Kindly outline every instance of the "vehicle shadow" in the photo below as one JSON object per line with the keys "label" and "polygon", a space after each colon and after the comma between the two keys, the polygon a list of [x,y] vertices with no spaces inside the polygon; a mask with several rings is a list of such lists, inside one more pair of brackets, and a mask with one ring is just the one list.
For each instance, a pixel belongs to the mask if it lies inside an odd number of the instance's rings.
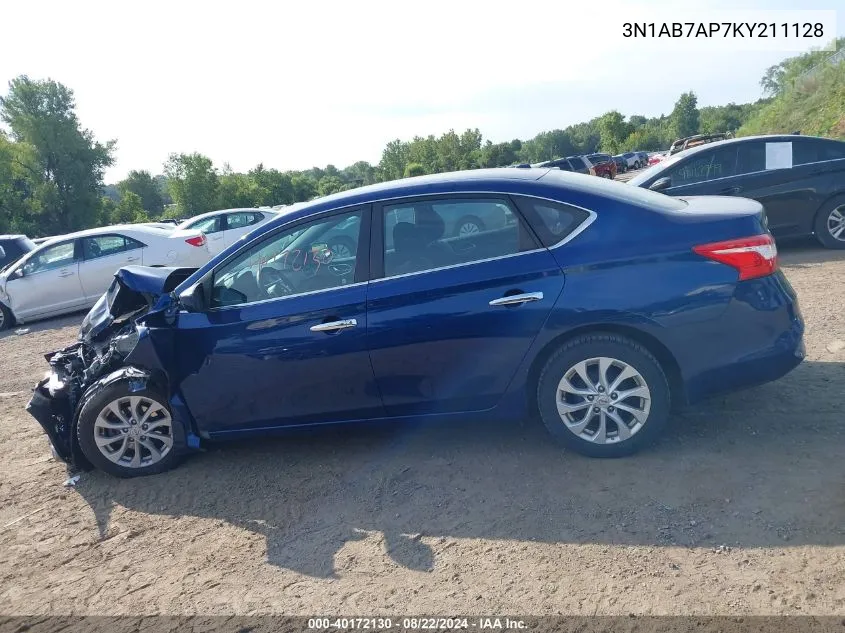
{"label": "vehicle shadow", "polygon": [[64,315],[34,322],[16,325],[7,330],[0,331],[0,340],[10,337],[25,335],[31,333],[55,330],[71,326],[79,327],[87,311],[79,311]]}
{"label": "vehicle shadow", "polygon": [[419,572],[435,569],[435,549],[447,539],[468,538],[567,543],[712,547],[723,545],[757,548],[790,545],[842,545],[845,541],[845,463],[841,458],[842,439],[840,385],[845,377],[845,363],[806,362],[781,381],[710,401],[676,416],[666,437],[655,447],[625,460],[594,460],[564,451],[551,443],[539,422],[488,423],[484,422],[345,428],[273,439],[214,446],[168,474],[123,481],[95,472],[85,474],[77,490],[93,510],[102,536],[107,536],[111,511],[115,505],[146,513],[214,518],[265,536],[269,563],[316,577],[335,577],[334,556],[345,543],[375,532],[383,534],[385,550],[396,563]]}
{"label": "vehicle shadow", "polygon": [[780,266],[788,272],[790,268],[804,268],[814,266],[833,261],[845,261],[845,250],[828,249],[821,247],[814,238],[802,238],[778,244],[778,251]]}

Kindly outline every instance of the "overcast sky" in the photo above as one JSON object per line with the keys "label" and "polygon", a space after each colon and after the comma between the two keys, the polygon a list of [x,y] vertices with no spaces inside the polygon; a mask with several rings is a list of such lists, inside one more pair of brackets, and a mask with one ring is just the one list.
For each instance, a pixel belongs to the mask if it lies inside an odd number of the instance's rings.
{"label": "overcast sky", "polygon": [[[340,168],[361,159],[377,163],[385,142],[477,126],[492,141],[530,138],[542,130],[565,127],[616,108],[626,115],[669,113],[681,91],[695,90],[701,107],[760,98],[759,79],[767,67],[818,42],[713,40],[633,41],[622,37],[623,21],[747,20],[766,22],[830,18],[805,9],[791,14],[772,12],[795,8],[795,0],[711,0],[706,10],[668,1],[535,2],[458,0],[386,1],[381,0],[289,2],[154,0],[127,2],[80,0],[45,2],[5,2],[0,10],[0,80],[4,93],[9,80],[20,74],[58,80],[74,90],[80,119],[100,140],[117,139],[116,165],[107,173],[107,182],[117,181],[133,168],[159,173],[169,152],[200,152],[241,172],[260,162],[282,170],[334,164]],[[843,35],[845,0],[819,0],[812,10],[837,10],[840,26],[827,26]]]}

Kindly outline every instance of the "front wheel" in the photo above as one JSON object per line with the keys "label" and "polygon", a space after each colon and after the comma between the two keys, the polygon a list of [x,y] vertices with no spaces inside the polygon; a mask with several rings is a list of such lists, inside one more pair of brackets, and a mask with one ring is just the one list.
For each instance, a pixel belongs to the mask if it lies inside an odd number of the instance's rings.
{"label": "front wheel", "polygon": [[2,331],[10,328],[14,325],[15,319],[11,312],[4,304],[0,303],[0,331]]}
{"label": "front wheel", "polygon": [[834,249],[845,249],[845,203],[840,199],[825,206],[819,211],[816,217],[814,228],[815,234],[818,240],[824,247]]}
{"label": "front wheel", "polygon": [[185,446],[185,435],[181,425],[173,420],[165,397],[155,388],[131,389],[129,380],[122,380],[107,386],[88,400],[80,412],[77,433],[79,444],[86,458],[99,469],[119,477],[135,477],[163,472],[176,465]]}
{"label": "front wheel", "polygon": [[647,349],[632,340],[612,334],[596,334],[581,336],[564,344],[547,362],[540,375],[537,388],[538,408],[543,422],[549,432],[563,445],[581,454],[593,457],[620,457],[633,454],[656,439],[667,424],[670,407],[670,391],[665,374],[659,363]]}

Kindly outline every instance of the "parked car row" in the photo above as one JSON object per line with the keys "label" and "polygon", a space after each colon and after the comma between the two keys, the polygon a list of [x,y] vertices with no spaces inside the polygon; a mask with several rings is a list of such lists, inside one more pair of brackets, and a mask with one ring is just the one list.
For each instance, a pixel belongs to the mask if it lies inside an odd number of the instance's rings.
{"label": "parked car row", "polygon": [[279,213],[271,209],[231,209],[208,213],[187,220],[177,226],[169,222],[159,222],[101,227],[45,239],[38,245],[24,236],[0,236],[0,330],[22,323],[88,308],[106,291],[117,271],[125,265],[199,267],[215,255],[261,224],[277,217]]}

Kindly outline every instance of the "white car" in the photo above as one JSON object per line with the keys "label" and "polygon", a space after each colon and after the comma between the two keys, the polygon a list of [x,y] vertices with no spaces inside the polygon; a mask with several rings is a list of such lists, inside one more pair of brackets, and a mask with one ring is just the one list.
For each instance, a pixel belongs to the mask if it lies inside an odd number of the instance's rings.
{"label": "white car", "polygon": [[258,226],[278,217],[279,212],[266,208],[259,209],[249,208],[220,210],[206,213],[187,219],[175,229],[175,234],[185,231],[201,231],[207,236],[209,252],[214,256],[221,252],[226,248]]}
{"label": "white car", "polygon": [[172,230],[139,225],[119,225],[86,230],[50,239],[0,272],[0,330],[7,328],[16,322],[20,323],[84,309],[93,305],[111,284],[114,274],[122,267],[130,265],[198,267],[210,260],[206,237],[199,231],[181,233],[175,237]]}

